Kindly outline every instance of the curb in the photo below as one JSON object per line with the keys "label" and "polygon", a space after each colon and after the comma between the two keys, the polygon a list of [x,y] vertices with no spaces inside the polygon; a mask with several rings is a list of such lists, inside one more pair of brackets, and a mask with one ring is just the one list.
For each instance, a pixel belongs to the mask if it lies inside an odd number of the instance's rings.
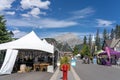
{"label": "curb", "polygon": [[53,76],[49,79],[52,80],[57,80],[58,72],[59,74],[59,66],[56,71],[55,72],[54,74],[53,72]]}
{"label": "curb", "polygon": [[81,80],[77,73],[75,71],[73,67],[71,65],[71,69],[74,79],[77,80]]}

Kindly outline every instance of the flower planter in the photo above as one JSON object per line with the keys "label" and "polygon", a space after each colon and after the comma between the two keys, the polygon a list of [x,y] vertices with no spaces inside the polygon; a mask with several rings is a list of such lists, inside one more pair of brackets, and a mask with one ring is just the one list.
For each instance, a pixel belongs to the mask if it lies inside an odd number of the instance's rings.
{"label": "flower planter", "polygon": [[62,72],[62,68],[63,64],[67,64],[68,65],[68,69],[70,72],[70,68],[71,66],[69,62],[70,60],[68,56],[63,56],[62,58],[61,56],[60,63],[60,69]]}

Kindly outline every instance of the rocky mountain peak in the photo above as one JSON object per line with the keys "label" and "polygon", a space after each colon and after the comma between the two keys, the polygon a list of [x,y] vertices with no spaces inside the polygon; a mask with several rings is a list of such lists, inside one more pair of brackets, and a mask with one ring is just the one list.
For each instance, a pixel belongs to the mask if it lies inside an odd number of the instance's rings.
{"label": "rocky mountain peak", "polygon": [[72,33],[65,33],[67,34],[63,34],[55,37],[54,39],[59,42],[64,44],[68,43],[71,48],[73,48],[75,45],[82,44],[82,40],[80,40],[78,36],[76,34]]}

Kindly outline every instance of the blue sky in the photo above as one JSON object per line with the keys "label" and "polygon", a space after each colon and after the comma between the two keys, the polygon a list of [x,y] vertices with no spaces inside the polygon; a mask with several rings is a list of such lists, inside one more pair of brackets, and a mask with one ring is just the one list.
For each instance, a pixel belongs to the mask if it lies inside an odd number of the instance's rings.
{"label": "blue sky", "polygon": [[63,34],[70,32],[77,34],[80,37],[84,35],[94,34],[95,36],[96,30],[97,29],[101,30],[100,31],[101,34],[104,28],[106,28],[110,33],[110,30],[116,26],[116,24],[120,24],[120,4],[119,6],[120,0],[0,0],[0,13],[1,15],[5,15],[5,18],[7,21],[6,25],[8,30],[12,30],[14,32],[15,36],[16,37],[20,37],[24,35],[25,35],[33,30],[42,38],[47,37],[53,37],[58,35]]}

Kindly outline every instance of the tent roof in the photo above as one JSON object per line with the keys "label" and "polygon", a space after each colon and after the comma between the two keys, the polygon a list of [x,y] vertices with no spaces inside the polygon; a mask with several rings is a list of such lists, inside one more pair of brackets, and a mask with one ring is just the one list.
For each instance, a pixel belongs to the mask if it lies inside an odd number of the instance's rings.
{"label": "tent roof", "polygon": [[48,43],[45,39],[41,40],[46,44],[48,44]]}
{"label": "tent roof", "polygon": [[[108,48],[110,52],[110,55],[116,55],[120,56],[120,52],[114,51],[113,49],[109,48]],[[107,54],[107,51],[103,51],[105,52],[102,52],[98,55],[103,55]]]}
{"label": "tent roof", "polygon": [[41,40],[34,32],[33,30],[32,32],[31,32],[28,34],[17,40],[5,43],[1,44],[0,45],[0,50],[9,49],[30,49],[39,50],[51,53],[55,52],[54,51],[54,46],[46,42]]}
{"label": "tent roof", "polygon": [[104,52],[104,50],[100,50],[95,53],[95,54],[99,55],[99,54]]}

